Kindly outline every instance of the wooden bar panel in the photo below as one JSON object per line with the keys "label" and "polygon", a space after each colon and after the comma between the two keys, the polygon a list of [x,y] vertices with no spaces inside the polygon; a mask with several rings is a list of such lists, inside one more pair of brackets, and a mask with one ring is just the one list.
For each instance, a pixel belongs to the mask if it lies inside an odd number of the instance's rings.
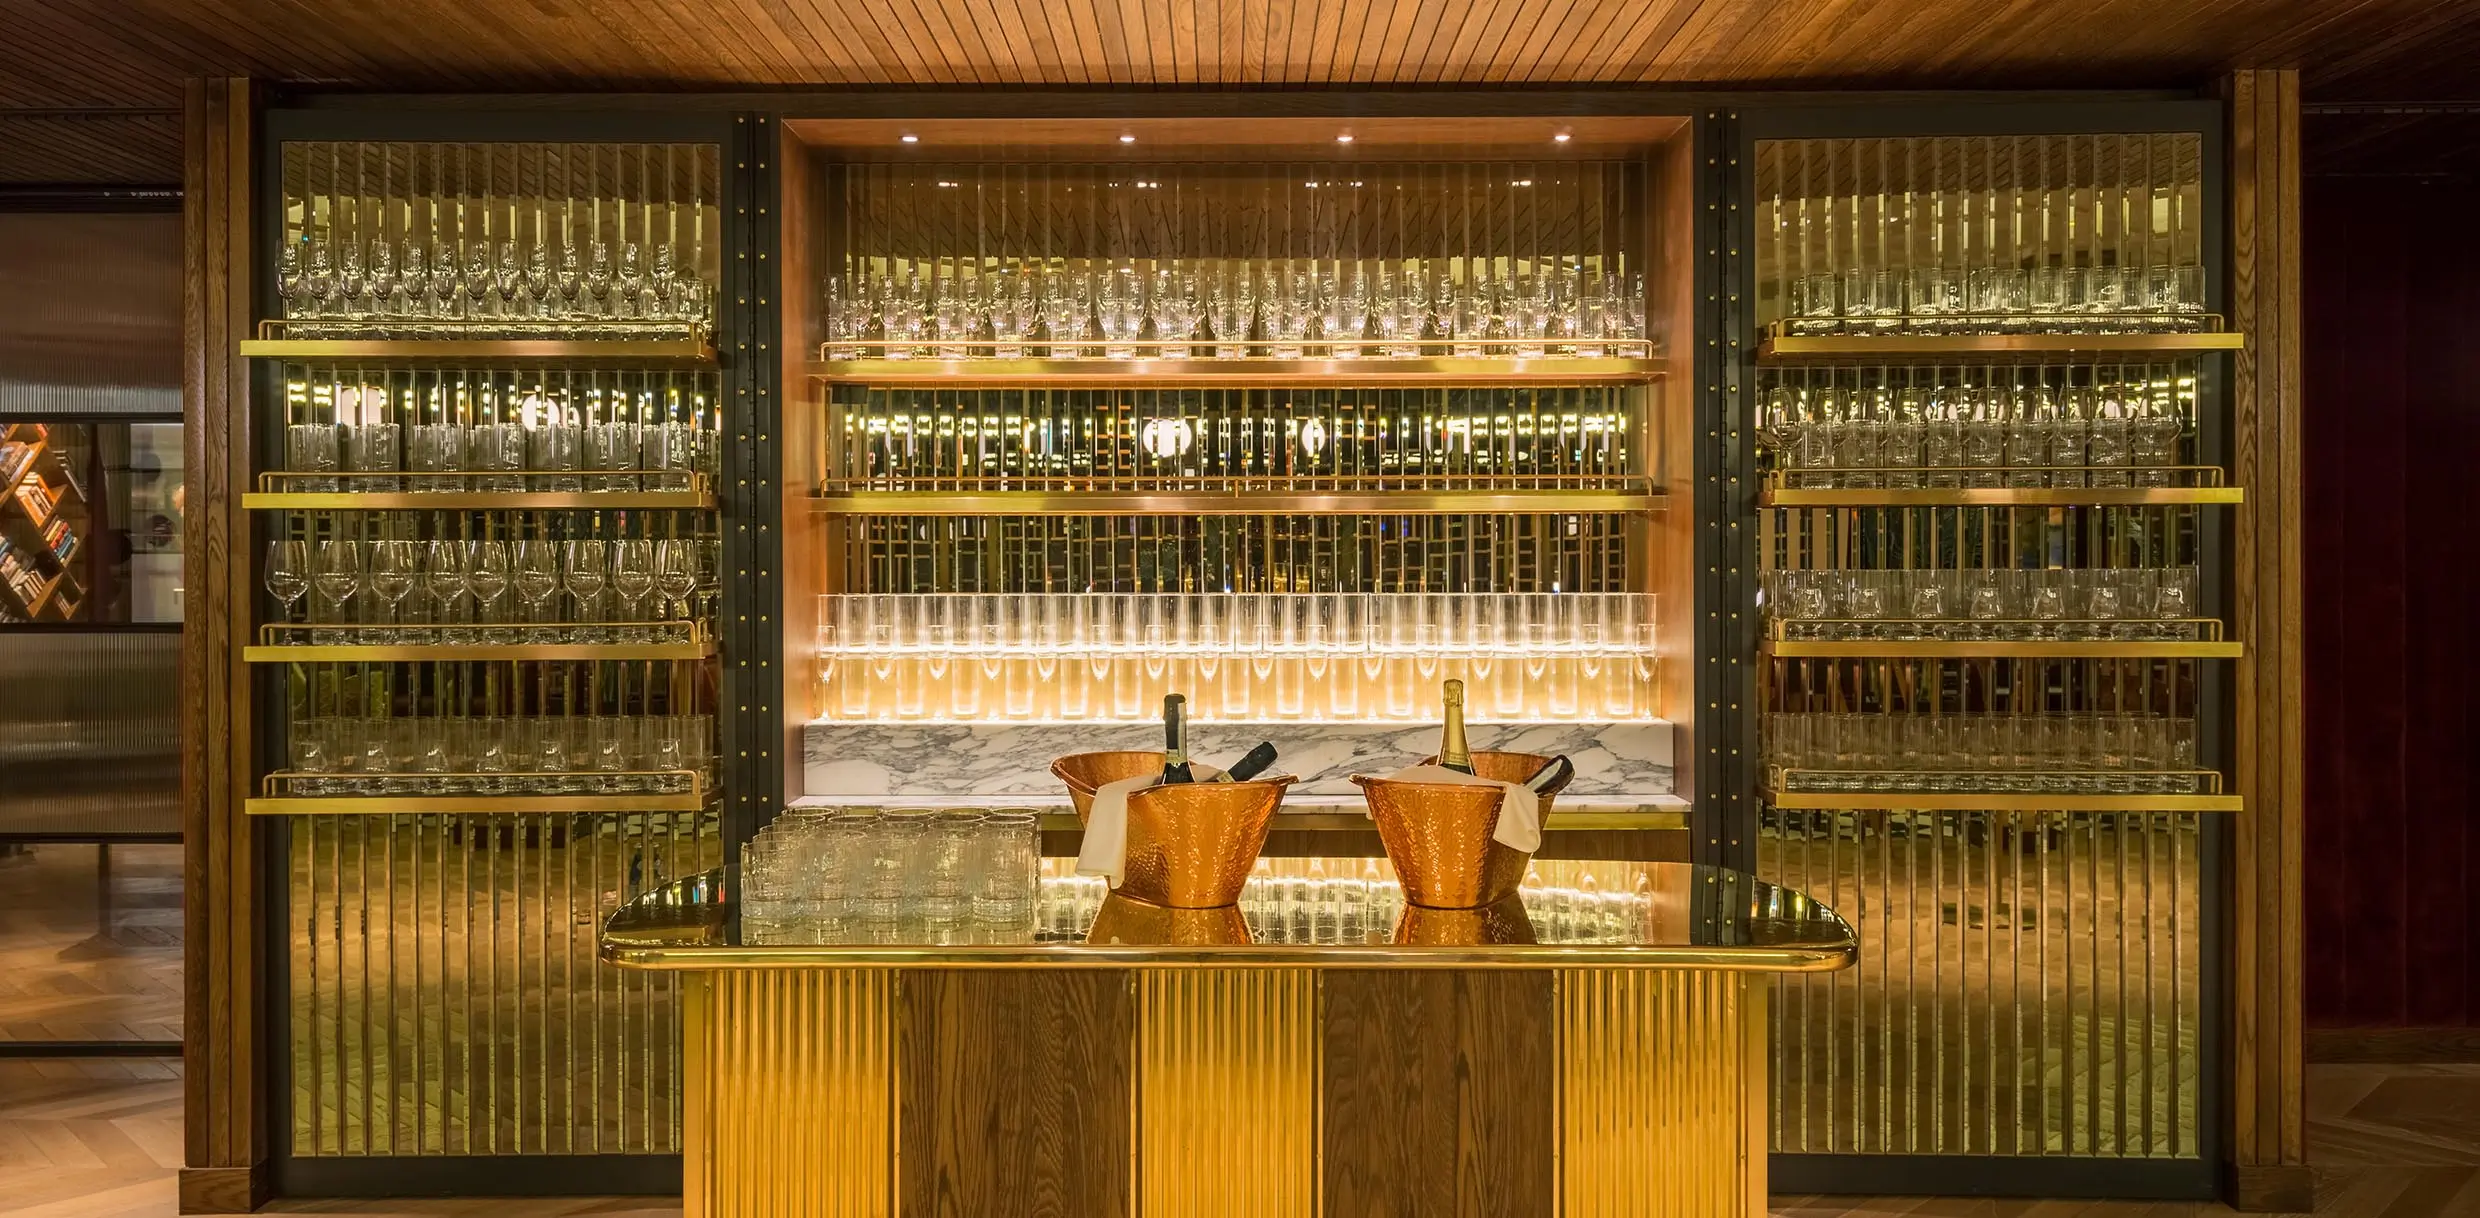
{"label": "wooden bar panel", "polygon": [[1136,1012],[1128,974],[1116,971],[926,970],[905,973],[897,1006],[901,1154],[897,1182],[898,1212],[906,1218],[1078,1218],[1129,1213],[1131,1064]]}
{"label": "wooden bar panel", "polygon": [[2233,479],[2249,496],[2234,514],[2232,628],[2247,650],[2235,666],[2234,771],[2248,813],[2234,820],[2230,1037],[2232,1120],[2225,1185],[2228,1202],[2246,1211],[2311,1209],[2314,1179],[2306,1163],[2301,1051],[2304,754],[2302,637],[2301,390],[2298,74],[2290,70],[2234,71],[2224,85],[2230,107],[2229,172],[2231,269],[2228,313],[2249,346],[2234,357],[2232,400]]}
{"label": "wooden bar panel", "polygon": [[1547,1217],[1557,1212],[1557,1014],[1554,977],[1530,972],[1336,971],[1325,979],[1324,1181],[1327,1218]]}
{"label": "wooden bar panel", "polygon": [[242,659],[254,603],[247,555],[253,539],[240,499],[250,477],[248,368],[235,351],[251,320],[251,183],[254,169],[256,92],[248,80],[190,80],[185,92],[184,325],[185,464],[188,472],[184,535],[186,603],[180,686],[185,902],[185,1168],[180,1191],[183,1212],[245,1212],[266,1198],[266,1094],[259,1044],[264,967],[257,941],[266,883],[256,840],[261,830],[243,813],[252,774],[251,675]]}

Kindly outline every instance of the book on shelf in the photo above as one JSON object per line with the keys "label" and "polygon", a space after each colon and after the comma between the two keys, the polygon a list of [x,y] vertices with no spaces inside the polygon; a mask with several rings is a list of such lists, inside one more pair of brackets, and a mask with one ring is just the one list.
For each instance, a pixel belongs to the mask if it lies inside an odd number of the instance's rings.
{"label": "book on shelf", "polygon": [[34,457],[34,451],[31,445],[13,441],[0,445],[0,485],[15,485],[26,473]]}

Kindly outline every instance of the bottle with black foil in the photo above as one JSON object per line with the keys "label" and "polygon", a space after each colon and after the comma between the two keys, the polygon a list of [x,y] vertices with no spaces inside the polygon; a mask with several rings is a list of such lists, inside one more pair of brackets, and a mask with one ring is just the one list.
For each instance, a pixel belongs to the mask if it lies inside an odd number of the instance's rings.
{"label": "bottle with black foil", "polygon": [[1163,716],[1165,731],[1165,752],[1164,765],[1160,781],[1164,784],[1190,783],[1194,780],[1186,748],[1185,731],[1185,697],[1179,694],[1168,694],[1163,701]]}

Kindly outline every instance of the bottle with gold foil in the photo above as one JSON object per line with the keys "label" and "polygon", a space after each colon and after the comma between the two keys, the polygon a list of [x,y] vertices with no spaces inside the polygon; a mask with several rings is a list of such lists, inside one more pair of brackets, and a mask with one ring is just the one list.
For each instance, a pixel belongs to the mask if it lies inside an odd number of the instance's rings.
{"label": "bottle with gold foil", "polygon": [[1444,768],[1468,774],[1474,773],[1464,720],[1465,689],[1463,681],[1451,679],[1443,683],[1443,729],[1437,764]]}

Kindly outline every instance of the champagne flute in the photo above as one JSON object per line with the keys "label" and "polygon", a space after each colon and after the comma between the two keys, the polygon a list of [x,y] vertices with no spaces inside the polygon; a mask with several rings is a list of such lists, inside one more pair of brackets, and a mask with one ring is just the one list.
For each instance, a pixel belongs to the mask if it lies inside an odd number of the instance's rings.
{"label": "champagne flute", "polygon": [[281,602],[279,618],[290,621],[294,606],[309,592],[311,577],[311,556],[307,541],[279,539],[268,543],[264,575],[266,589]]}
{"label": "champagne flute", "polygon": [[[574,606],[572,620],[585,623],[601,623],[600,598],[609,581],[608,552],[606,543],[600,540],[575,540],[568,543],[565,584]],[[579,627],[570,632],[575,641],[589,643],[610,641],[610,630],[598,624]]]}
{"label": "champagne flute", "polygon": [[[330,539],[321,545],[313,578],[314,589],[328,607],[328,621],[342,623],[349,621],[352,598],[361,586],[363,572],[362,555],[359,542],[347,539]],[[341,629],[313,630],[313,643],[343,643],[351,632]],[[314,605],[313,620],[318,616]]]}
{"label": "champagne flute", "polygon": [[511,617],[500,608],[501,599],[512,585],[514,571],[512,557],[507,543],[495,540],[471,542],[466,565],[466,582],[474,599],[476,620],[487,625],[480,632],[485,643],[503,644],[515,641],[516,633],[506,624]]}
{"label": "champagne flute", "polygon": [[[538,540],[518,540],[511,548],[515,587],[528,609],[527,620],[531,623],[551,622],[549,605],[561,587],[561,556],[550,541]],[[547,632],[556,638],[560,632]]]}

